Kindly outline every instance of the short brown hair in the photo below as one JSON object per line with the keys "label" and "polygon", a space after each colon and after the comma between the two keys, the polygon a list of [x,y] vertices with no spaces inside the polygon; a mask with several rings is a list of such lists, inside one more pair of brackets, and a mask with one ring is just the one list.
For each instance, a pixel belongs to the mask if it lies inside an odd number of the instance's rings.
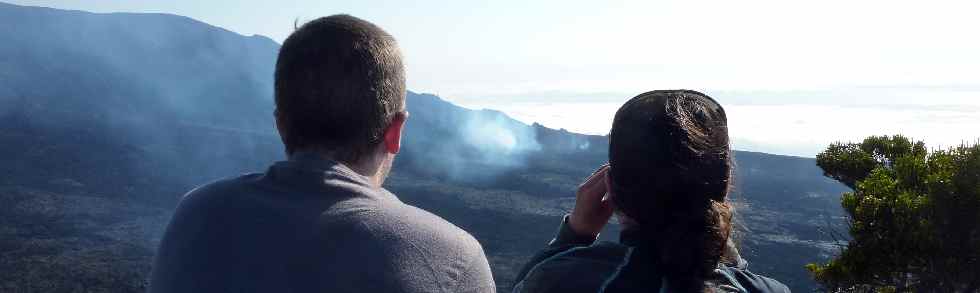
{"label": "short brown hair", "polygon": [[335,159],[350,163],[358,161],[373,147],[380,143],[385,130],[396,113],[403,110],[406,91],[404,69],[400,52],[395,39],[379,27],[367,21],[348,15],[333,15],[308,22],[297,29],[285,40],[279,52],[275,72],[275,96],[276,114],[281,127],[280,132],[287,154],[306,149],[324,150],[333,153]]}

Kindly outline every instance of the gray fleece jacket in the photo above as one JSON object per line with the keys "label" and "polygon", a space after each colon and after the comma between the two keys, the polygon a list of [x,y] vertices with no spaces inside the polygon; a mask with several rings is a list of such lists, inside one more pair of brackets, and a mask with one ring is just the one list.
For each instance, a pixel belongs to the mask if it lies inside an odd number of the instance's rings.
{"label": "gray fleece jacket", "polygon": [[495,287],[487,260],[480,245],[471,235],[439,217],[404,203],[387,190],[370,186],[365,178],[341,164],[310,154],[298,154],[288,161],[275,163],[265,174],[251,174],[212,183],[191,191],[182,199],[164,235],[154,262],[149,293],[169,292],[495,292]]}

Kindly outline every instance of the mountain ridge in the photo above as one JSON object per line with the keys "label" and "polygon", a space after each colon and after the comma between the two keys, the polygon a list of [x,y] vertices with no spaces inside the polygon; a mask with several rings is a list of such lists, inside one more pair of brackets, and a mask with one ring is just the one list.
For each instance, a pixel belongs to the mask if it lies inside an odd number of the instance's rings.
{"label": "mountain ridge", "polygon": [[203,21],[190,17],[177,14],[157,12],[95,12],[73,9],[63,9],[40,6],[24,5],[19,5],[0,1],[0,9],[6,10],[11,9],[15,9],[35,10],[53,13],[75,13],[88,15],[129,16],[140,16],[138,17],[153,16],[171,18],[183,21],[190,21],[198,25],[203,25],[215,28],[247,38],[254,38],[266,42],[274,43],[278,46],[281,45],[270,37],[259,34],[254,34],[248,35],[240,33],[218,26],[212,25]]}

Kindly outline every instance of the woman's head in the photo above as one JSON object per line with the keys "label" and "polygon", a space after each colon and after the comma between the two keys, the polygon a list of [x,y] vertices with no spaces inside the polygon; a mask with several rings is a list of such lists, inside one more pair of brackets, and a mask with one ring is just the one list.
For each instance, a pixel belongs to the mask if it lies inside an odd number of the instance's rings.
{"label": "woman's head", "polygon": [[610,187],[617,210],[634,222],[637,227],[632,227],[649,239],[657,251],[657,264],[669,269],[667,278],[675,289],[690,289],[703,288],[703,280],[716,266],[722,255],[731,230],[732,209],[725,199],[730,190],[733,167],[727,127],[727,118],[723,108],[716,101],[699,92],[687,90],[665,90],[648,92],[633,98],[620,108],[616,114],[610,136]]}

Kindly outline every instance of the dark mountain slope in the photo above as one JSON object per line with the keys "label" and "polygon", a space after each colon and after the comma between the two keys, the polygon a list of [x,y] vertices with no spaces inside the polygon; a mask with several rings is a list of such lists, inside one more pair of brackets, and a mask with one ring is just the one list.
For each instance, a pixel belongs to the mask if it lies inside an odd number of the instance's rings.
{"label": "dark mountain slope", "polygon": [[0,38],[5,45],[0,47],[0,96],[10,99],[27,99],[20,105],[44,102],[37,97],[58,97],[57,101],[41,104],[46,111],[86,111],[92,117],[101,117],[107,120],[141,124],[156,120],[224,124],[272,131],[267,121],[271,110],[255,106],[271,104],[271,76],[279,44],[262,36],[246,37],[184,17],[164,14],[138,14],[124,13],[102,14],[0,4]]}
{"label": "dark mountain slope", "polygon": [[[270,162],[282,159],[282,148],[272,125],[272,72],[278,45],[265,37],[246,37],[180,16],[156,14],[100,14],[0,4],[0,203],[0,291],[139,291],[164,225],[181,194],[194,186],[234,174],[263,171]],[[607,139],[523,124],[497,111],[463,109],[431,95],[408,93],[409,118],[404,150],[387,185],[404,200],[432,211],[472,232],[485,246],[500,287],[509,287],[517,267],[549,239],[561,215],[571,207],[573,190],[580,180],[605,160]],[[771,274],[799,290],[813,286],[802,269],[803,263],[817,260],[833,252],[819,228],[841,216],[836,201],[843,187],[823,178],[811,159],[738,152],[738,198],[748,235],[743,241],[755,271]],[[615,225],[603,237],[615,236]]]}

